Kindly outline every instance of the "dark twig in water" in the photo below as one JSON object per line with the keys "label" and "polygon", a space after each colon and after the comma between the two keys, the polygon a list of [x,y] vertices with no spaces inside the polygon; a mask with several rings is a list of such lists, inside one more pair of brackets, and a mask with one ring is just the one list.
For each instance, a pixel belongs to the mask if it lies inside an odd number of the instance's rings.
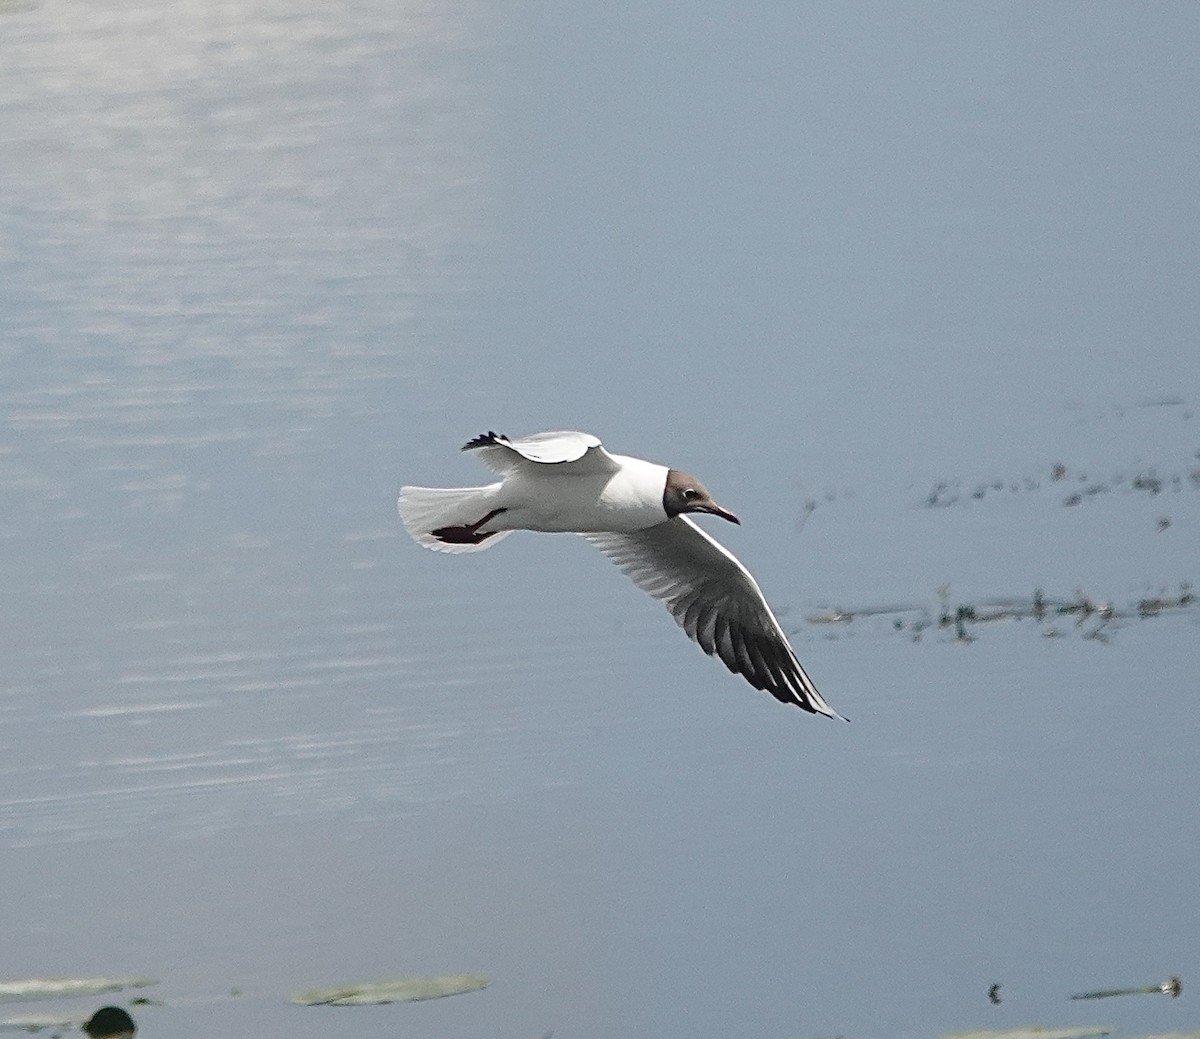
{"label": "dark twig in water", "polygon": [[[971,506],[1002,493],[1009,495],[1035,493],[1043,490],[1043,483],[1060,485],[1069,480],[1076,485],[1060,499],[1063,506],[1072,507],[1119,489],[1126,493],[1138,493],[1155,498],[1168,492],[1179,493],[1189,490],[1200,490],[1200,469],[1191,464],[1165,475],[1152,465],[1127,474],[1118,472],[1107,478],[1096,478],[1083,471],[1071,472],[1063,461],[1057,461],[1036,476],[995,478],[980,481],[970,490],[959,478],[937,480],[923,500],[924,507],[939,509]],[[1160,517],[1156,522],[1159,533],[1170,527],[1170,521]],[[1056,488],[1052,492],[1062,493],[1062,489]]]}
{"label": "dark twig in water", "polygon": [[1031,619],[1039,623],[1044,637],[1057,637],[1063,633],[1054,625],[1057,618],[1074,618],[1080,638],[1106,642],[1121,622],[1147,619],[1168,613],[1192,609],[1200,603],[1189,582],[1182,582],[1176,595],[1163,594],[1139,600],[1120,609],[1110,601],[1095,599],[1078,589],[1070,599],[1050,600],[1041,588],[1036,588],[1029,599],[998,598],[975,603],[953,601],[949,585],[938,586],[936,607],[914,604],[865,606],[854,608],[840,607],[813,614],[807,618],[810,623],[847,624],[875,617],[890,617],[892,631],[906,631],[916,640],[930,627],[953,630],[955,640],[966,643],[976,641],[975,628],[981,624],[998,621],[1019,621]]}

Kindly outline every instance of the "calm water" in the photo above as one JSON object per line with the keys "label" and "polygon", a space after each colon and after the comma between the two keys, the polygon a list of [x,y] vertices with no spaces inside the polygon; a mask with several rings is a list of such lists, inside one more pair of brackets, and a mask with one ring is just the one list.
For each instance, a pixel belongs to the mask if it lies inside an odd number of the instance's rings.
{"label": "calm water", "polygon": [[[1198,611],[1080,626],[1072,618],[979,626],[973,643],[876,620],[814,624],[824,610],[990,599],[1083,593],[1123,609],[1200,577],[1200,319],[1196,126],[1200,121],[1199,26],[1192,5],[933,5],[908,15],[886,5],[733,6],[235,2],[175,5],[0,3],[0,874],[5,934],[0,977],[153,973],[170,1008],[140,1010],[141,1035],[573,1037],[922,1036],[971,1027],[1097,1022],[1145,1032],[1197,1027],[1186,987],[1200,960],[1195,854],[1199,841]],[[746,525],[718,532],[758,575],[819,686],[849,727],[783,709],[707,660],[613,568],[576,538],[517,537],[474,559],[423,553],[402,534],[392,504],[400,483],[479,482],[484,474],[456,448],[477,431],[594,430],[612,447],[695,470]],[[342,1010],[287,1007],[290,993],[348,979],[487,972],[490,990],[422,1005]],[[1185,996],[1069,1005],[1070,991],[1159,980],[1182,973]]]}

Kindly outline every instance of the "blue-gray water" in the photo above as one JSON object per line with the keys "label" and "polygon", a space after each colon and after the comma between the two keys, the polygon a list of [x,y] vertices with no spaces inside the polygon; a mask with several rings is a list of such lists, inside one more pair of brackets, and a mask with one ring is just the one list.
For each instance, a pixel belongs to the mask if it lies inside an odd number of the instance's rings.
{"label": "blue-gray water", "polygon": [[[143,1035],[577,1037],[919,1037],[962,1027],[1096,1022],[1158,1032],[1197,1025],[1186,983],[1198,970],[1200,739],[1195,610],[1113,624],[1104,642],[1071,619],[981,626],[973,643],[878,623],[812,624],[821,610],[919,602],[1084,593],[1122,608],[1200,577],[1200,363],[1199,24],[1193,4],[723,5],[237,1],[214,4],[36,0],[0,5],[0,915],[0,977],[154,973],[173,1008],[138,1011]],[[610,447],[694,470],[746,525],[715,531],[756,573],[843,726],[781,707],[705,658],[605,560],[576,538],[514,537],[484,556],[445,558],[416,548],[393,513],[400,483],[480,483],[487,476],[456,448],[479,431],[594,430]],[[487,972],[489,990],[421,1005],[343,1010],[287,1007],[290,993],[350,979]],[[1182,973],[1185,997],[1067,1004],[1070,991],[1160,980]],[[1133,484],[1150,469],[1167,481],[1158,495]],[[941,480],[960,500],[926,506]]]}

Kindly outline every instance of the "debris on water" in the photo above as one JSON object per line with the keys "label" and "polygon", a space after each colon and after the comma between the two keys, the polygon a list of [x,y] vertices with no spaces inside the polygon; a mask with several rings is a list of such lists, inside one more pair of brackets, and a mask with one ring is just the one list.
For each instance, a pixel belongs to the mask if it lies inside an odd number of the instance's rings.
{"label": "debris on water", "polygon": [[947,481],[943,480],[936,483],[926,498],[926,505],[931,508],[938,507],[946,507],[954,504],[960,499],[956,489]]}
{"label": "debris on water", "polygon": [[158,984],[157,979],[146,977],[98,977],[91,978],[27,979],[7,981],[0,981],[0,1002],[30,1001],[92,995],[118,991],[131,988],[142,988]]}
{"label": "debris on water", "polygon": [[988,990],[988,998],[992,1005],[1000,1005],[1002,1001],[1000,994],[1001,985],[997,983],[993,983]]}
{"label": "debris on water", "polygon": [[136,1025],[128,1013],[119,1007],[104,1006],[86,1018],[83,1014],[61,1014],[28,1015],[0,1020],[0,1032],[26,1032],[32,1034],[49,1031],[55,1038],[80,1029],[91,1039],[132,1039],[136,1034]]}
{"label": "debris on water", "polygon": [[938,587],[936,605],[903,604],[856,607],[841,606],[808,616],[806,620],[811,624],[848,625],[860,620],[882,617],[890,620],[889,629],[899,632],[907,631],[917,641],[929,627],[953,631],[954,640],[966,643],[974,642],[978,625],[1000,621],[1021,621],[1031,619],[1039,623],[1044,637],[1056,637],[1064,633],[1054,621],[1072,617],[1080,638],[1105,642],[1123,621],[1144,620],[1164,614],[1192,609],[1199,604],[1190,582],[1181,582],[1175,595],[1166,592],[1119,607],[1109,600],[1097,599],[1078,588],[1071,598],[1051,599],[1038,587],[1028,599],[1005,597],[985,599],[977,602],[957,602],[953,600],[949,585]]}
{"label": "debris on water", "polygon": [[1139,601],[1138,606],[1139,616],[1143,618],[1154,616],[1163,611],[1186,608],[1195,604],[1196,599],[1189,583],[1183,583],[1180,588],[1180,593],[1176,596],[1146,598]]}
{"label": "debris on water", "polygon": [[432,999],[483,989],[490,984],[490,979],[482,975],[463,974],[425,978],[406,978],[364,983],[351,983],[335,987],[306,991],[293,997],[291,1003],[308,1006],[323,1005],[338,1006],[371,1005]]}
{"label": "debris on water", "polygon": [[1169,408],[1184,407],[1187,403],[1184,398],[1172,396],[1167,397],[1152,398],[1137,402],[1133,407],[1144,408]]}
{"label": "debris on water", "polygon": [[1143,473],[1139,473],[1134,479],[1132,485],[1135,489],[1147,491],[1153,496],[1159,494],[1163,488],[1163,481],[1157,474],[1153,468]]}
{"label": "debris on water", "polygon": [[52,1030],[57,1033],[73,1030],[81,1026],[83,1019],[79,1016],[57,1015],[30,1015],[0,1020],[0,1032],[27,1032],[32,1034],[47,1030]]}
{"label": "debris on water", "polygon": [[1029,1026],[1020,1028],[1005,1030],[979,1030],[967,1032],[946,1034],[941,1039],[1090,1039],[1111,1034],[1113,1029],[1103,1027],[1045,1028],[1038,1026]]}
{"label": "debris on water", "polygon": [[1173,976],[1158,985],[1102,990],[1073,994],[1070,998],[1074,1000],[1098,999],[1137,994],[1161,994],[1168,995],[1173,998],[1178,998],[1182,990],[1181,979],[1177,976]]}
{"label": "debris on water", "polygon": [[1070,494],[1063,500],[1063,504],[1067,506],[1072,506],[1080,504],[1085,498],[1108,492],[1111,488],[1105,484],[1099,483],[1090,483],[1084,487],[1081,491]]}
{"label": "debris on water", "polygon": [[[973,505],[1002,492],[1010,495],[1036,493],[1042,491],[1043,483],[1062,484],[1069,479],[1076,485],[1060,500],[1065,507],[1078,506],[1086,500],[1121,489],[1126,493],[1136,493],[1156,497],[1168,491],[1175,493],[1200,489],[1200,469],[1189,464],[1162,475],[1157,467],[1150,466],[1128,475],[1118,472],[1107,478],[1094,477],[1083,471],[1070,472],[1065,462],[1057,461],[1034,476],[995,478],[980,480],[968,491],[965,481],[956,478],[936,480],[923,500],[924,507],[942,509],[953,507]],[[1053,492],[1062,493],[1062,488],[1054,488]]]}

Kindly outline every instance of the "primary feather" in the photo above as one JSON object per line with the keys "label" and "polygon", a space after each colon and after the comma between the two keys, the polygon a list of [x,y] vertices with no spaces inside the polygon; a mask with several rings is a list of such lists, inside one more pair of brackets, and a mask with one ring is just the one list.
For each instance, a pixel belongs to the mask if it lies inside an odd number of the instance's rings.
{"label": "primary feather", "polygon": [[620,567],[642,590],[663,602],[685,632],[709,654],[721,659],[728,669],[785,703],[791,703],[808,711],[832,717],[840,717],[822,698],[791,648],[784,633],[752,576],[731,553],[684,515],[635,533],[590,533],[582,535]]}

